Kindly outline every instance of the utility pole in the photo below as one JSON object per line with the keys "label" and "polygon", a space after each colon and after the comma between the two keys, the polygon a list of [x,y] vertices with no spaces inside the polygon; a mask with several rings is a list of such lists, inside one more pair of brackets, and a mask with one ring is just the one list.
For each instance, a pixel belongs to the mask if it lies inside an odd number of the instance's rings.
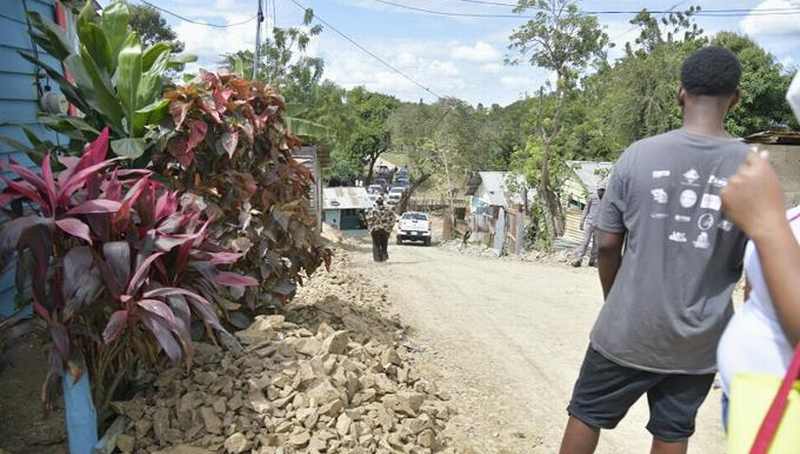
{"label": "utility pole", "polygon": [[255,80],[257,79],[259,63],[260,61],[261,39],[261,30],[264,19],[263,9],[262,4],[263,0],[258,0],[257,26],[256,35],[255,51],[254,53],[253,70],[252,79]]}

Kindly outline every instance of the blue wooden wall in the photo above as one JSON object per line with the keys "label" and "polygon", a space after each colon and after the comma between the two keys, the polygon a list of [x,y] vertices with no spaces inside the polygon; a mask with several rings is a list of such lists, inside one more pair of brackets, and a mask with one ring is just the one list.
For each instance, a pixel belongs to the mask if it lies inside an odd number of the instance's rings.
{"label": "blue wooden wall", "polygon": [[[54,0],[0,0],[0,135],[6,136],[27,144],[27,141],[19,128],[4,123],[24,124],[43,138],[47,138],[55,143],[59,138],[36,123],[36,117],[39,107],[34,66],[19,55],[18,51],[32,51],[33,45],[29,35],[25,11],[37,11],[44,17],[54,20]],[[14,268],[13,264],[0,275],[0,316],[7,316],[15,312],[14,295]],[[12,149],[4,144],[0,143],[0,159],[12,159],[29,166],[34,165],[27,156]],[[40,55],[53,67],[60,68],[59,62],[40,51]],[[43,90],[48,83],[55,92],[59,89],[56,84],[44,78],[40,82]]]}

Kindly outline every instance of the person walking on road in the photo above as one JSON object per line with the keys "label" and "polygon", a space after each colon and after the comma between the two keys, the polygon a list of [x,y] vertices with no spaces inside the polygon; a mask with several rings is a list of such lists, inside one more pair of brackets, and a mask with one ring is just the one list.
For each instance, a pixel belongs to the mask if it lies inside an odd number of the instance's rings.
{"label": "person walking on road", "polygon": [[747,157],[748,147],[724,131],[725,116],[739,101],[740,64],[734,53],[719,47],[703,47],[683,61],[678,99],[683,113],[683,128],[633,143],[617,161],[604,195],[598,221],[599,271],[605,302],[590,336],[590,341],[568,408],[569,418],[561,446],[560,454],[590,454],[595,451],[601,429],[614,429],[630,408],[646,393],[651,414],[647,429],[652,435],[651,454],[685,454],[695,429],[696,414],[711,388],[717,368],[716,353],[718,342],[733,313],[731,296],[742,273],[746,236],[722,211],[721,191]]}
{"label": "person walking on road", "polygon": [[375,203],[375,207],[367,214],[367,222],[373,245],[373,258],[375,262],[383,262],[388,260],[388,241],[396,220],[393,210],[385,206],[383,198],[379,197]]}
{"label": "person walking on road", "polygon": [[598,250],[597,242],[596,227],[599,217],[601,202],[605,192],[605,186],[602,184],[597,187],[596,193],[591,194],[584,209],[580,228],[584,233],[584,239],[582,245],[577,249],[575,260],[572,264],[573,267],[580,267],[584,258],[591,244],[591,253],[588,265],[592,267],[596,266]]}

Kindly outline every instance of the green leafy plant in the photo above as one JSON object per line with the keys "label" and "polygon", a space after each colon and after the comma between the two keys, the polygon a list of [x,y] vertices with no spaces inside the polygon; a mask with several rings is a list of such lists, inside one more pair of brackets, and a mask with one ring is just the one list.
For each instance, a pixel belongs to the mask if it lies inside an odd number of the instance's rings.
{"label": "green leafy plant", "polygon": [[220,267],[237,262],[241,255],[220,248],[208,239],[209,220],[188,197],[169,191],[153,180],[149,171],[119,169],[117,160],[106,160],[110,130],[104,129],[99,138],[87,146],[82,158],[62,157],[63,171],[54,172],[49,154],[44,157],[40,174],[14,163],[3,164],[2,170],[20,177],[14,181],[2,176],[7,187],[0,195],[0,207],[19,200],[37,207],[37,212],[16,218],[6,223],[0,235],[0,257],[5,261],[17,257],[17,291],[30,298],[35,312],[46,324],[52,340],[51,368],[44,395],[51,398],[66,367],[76,380],[86,364],[92,376],[96,403],[102,410],[106,408],[116,389],[136,367],[155,368],[167,360],[175,364],[182,359],[190,366],[192,354],[191,326],[193,319],[205,324],[208,333],[226,333],[218,320],[216,301],[223,286],[241,288],[258,284],[253,278],[225,271]]}
{"label": "green leafy plant", "polygon": [[[173,56],[171,44],[161,41],[144,48],[138,35],[129,28],[130,11],[125,1],[115,0],[103,9],[98,15],[92,2],[88,1],[77,17],[75,27],[78,37],[77,47],[73,45],[59,26],[35,12],[30,13],[33,41],[62,64],[68,75],[31,53],[21,52],[22,56],[42,70],[57,83],[67,100],[83,114],[83,118],[60,115],[42,115],[40,121],[46,126],[75,140],[75,151],[79,151],[82,145],[98,136],[100,130],[109,125],[111,129],[111,147],[116,155],[131,159],[141,158],[156,139],[152,134],[153,128],[168,115],[168,104],[162,97],[166,72],[195,58]],[[42,157],[42,146],[26,149],[38,162]]]}
{"label": "green leafy plant", "polygon": [[171,124],[161,151],[153,156],[154,167],[166,176],[174,187],[202,196],[208,212],[221,221],[211,226],[212,237],[245,256],[236,266],[244,270],[255,270],[259,275],[260,289],[246,294],[246,307],[254,311],[261,303],[279,303],[293,295],[297,283],[302,283],[302,274],[311,275],[320,265],[329,263],[331,252],[322,246],[315,216],[310,208],[309,193],[314,181],[310,171],[292,158],[291,151],[301,145],[299,139],[290,133],[283,120],[284,100],[273,88],[261,82],[251,82],[233,75],[220,75],[204,72],[196,82],[168,92],[165,97],[170,101]]}

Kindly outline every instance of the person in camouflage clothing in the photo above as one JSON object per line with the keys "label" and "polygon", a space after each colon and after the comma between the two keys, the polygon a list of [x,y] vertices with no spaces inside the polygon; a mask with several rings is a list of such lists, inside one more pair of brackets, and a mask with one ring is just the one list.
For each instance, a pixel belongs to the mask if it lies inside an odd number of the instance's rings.
{"label": "person in camouflage clothing", "polygon": [[386,207],[382,198],[378,198],[373,209],[367,215],[367,223],[373,244],[373,257],[375,262],[383,262],[388,260],[388,241],[392,230],[396,222],[396,218],[392,209]]}

